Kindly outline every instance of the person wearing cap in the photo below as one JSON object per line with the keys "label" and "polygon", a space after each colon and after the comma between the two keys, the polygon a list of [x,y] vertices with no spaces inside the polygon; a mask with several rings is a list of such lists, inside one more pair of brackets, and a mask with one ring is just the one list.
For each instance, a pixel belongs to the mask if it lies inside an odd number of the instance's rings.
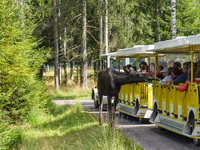
{"label": "person wearing cap", "polygon": [[157,77],[162,80],[164,77],[162,73],[160,72],[165,68],[161,65],[160,65],[157,70]]}
{"label": "person wearing cap", "polygon": [[159,84],[165,83],[171,80],[172,76],[171,77],[172,67],[167,68],[169,69],[165,68],[160,72],[163,74],[164,78],[160,81],[159,80]]}

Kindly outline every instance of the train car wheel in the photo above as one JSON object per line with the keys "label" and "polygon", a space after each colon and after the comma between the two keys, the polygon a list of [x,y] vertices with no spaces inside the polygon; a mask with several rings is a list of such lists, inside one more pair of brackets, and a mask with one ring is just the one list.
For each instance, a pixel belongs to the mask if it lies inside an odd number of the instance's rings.
{"label": "train car wheel", "polygon": [[162,127],[158,126],[158,129],[161,131],[165,131],[166,129]]}
{"label": "train car wheel", "polygon": [[153,109],[153,113],[151,115],[149,120],[152,121],[154,121],[158,113],[158,109],[157,104],[155,101]]}
{"label": "train car wheel", "polygon": [[149,123],[149,119],[141,118],[139,118],[139,122],[142,124],[146,124]]}
{"label": "train car wheel", "polygon": [[99,106],[98,101],[97,99],[96,101],[94,97],[94,103],[95,108],[98,108]]}
{"label": "train car wheel", "polygon": [[188,126],[189,134],[191,135],[194,129],[195,120],[194,115],[194,114],[191,110],[189,116]]}
{"label": "train car wheel", "polygon": [[195,146],[200,146],[200,139],[197,139],[193,138],[193,142]]}

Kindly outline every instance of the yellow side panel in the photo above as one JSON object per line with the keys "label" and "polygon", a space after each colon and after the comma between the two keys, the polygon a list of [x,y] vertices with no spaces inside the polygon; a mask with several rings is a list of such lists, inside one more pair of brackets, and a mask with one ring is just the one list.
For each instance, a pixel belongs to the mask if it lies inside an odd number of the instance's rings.
{"label": "yellow side panel", "polygon": [[129,92],[130,84],[126,84],[125,86],[124,84],[125,92],[124,90],[125,95],[124,93],[124,99],[126,104],[130,104],[128,103],[129,101]]}
{"label": "yellow side panel", "polygon": [[199,98],[198,85],[194,84],[189,84],[187,91],[188,92],[187,107],[191,107],[196,108],[196,112],[194,112],[195,114],[195,116],[199,117]]}
{"label": "yellow side panel", "polygon": [[199,116],[200,103],[199,96],[199,92],[198,87],[200,90],[200,85],[194,84],[189,84],[187,90],[183,92],[179,92],[175,87],[175,85],[173,85],[166,87],[159,85],[156,81],[153,85],[153,99],[155,103],[156,101],[158,105],[158,109],[162,111],[160,112],[164,115],[166,115],[169,117],[183,121],[184,118],[184,121],[187,116],[188,118],[188,110],[194,110],[197,112],[194,112],[196,117],[195,119],[200,119]]}
{"label": "yellow side panel", "polygon": [[153,94],[152,96],[153,92],[152,94],[153,90],[152,92],[153,88],[154,87],[148,87],[148,109],[153,109],[153,103],[151,102],[152,98]]}
{"label": "yellow side panel", "polygon": [[148,88],[147,83],[142,83],[140,84],[141,88],[140,86],[141,89],[140,98],[141,96],[140,101],[140,105],[144,106],[148,106]]}
{"label": "yellow side panel", "polygon": [[122,84],[121,89],[119,93],[119,100],[120,98],[123,102],[121,103],[124,103],[125,98],[124,94],[125,96],[125,85],[123,85]]}
{"label": "yellow side panel", "polygon": [[161,94],[162,98],[162,113],[166,115],[167,113],[167,100],[166,102],[167,98],[167,94],[166,96],[167,92],[167,89],[169,88],[165,87],[163,87],[161,88],[161,92],[162,96]]}
{"label": "yellow side panel", "polygon": [[169,114],[170,110],[170,99],[169,101],[170,89],[171,91],[170,87],[165,87],[166,96],[165,94],[166,102],[166,113]]}

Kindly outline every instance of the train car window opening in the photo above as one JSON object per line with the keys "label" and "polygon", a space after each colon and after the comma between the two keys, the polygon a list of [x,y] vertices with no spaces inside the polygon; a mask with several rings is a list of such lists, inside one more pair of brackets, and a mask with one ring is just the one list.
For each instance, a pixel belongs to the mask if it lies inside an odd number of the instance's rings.
{"label": "train car window opening", "polygon": [[101,59],[101,68],[102,66],[101,70],[106,70],[107,68],[107,58],[105,57]]}

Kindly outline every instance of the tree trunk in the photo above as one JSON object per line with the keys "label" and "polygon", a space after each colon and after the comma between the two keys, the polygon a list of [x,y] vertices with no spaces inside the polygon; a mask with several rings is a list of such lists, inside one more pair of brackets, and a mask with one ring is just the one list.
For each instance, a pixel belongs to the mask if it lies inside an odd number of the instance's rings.
{"label": "tree trunk", "polygon": [[[99,58],[100,60],[100,57],[103,53],[103,44],[104,46],[103,41],[103,17],[102,10],[100,9],[100,33],[99,37],[100,41],[100,45]],[[103,2],[104,1],[100,0],[100,7],[101,9],[102,8],[102,4]],[[102,66],[101,62],[100,65],[100,71],[102,67]]]}
{"label": "tree trunk", "polygon": [[171,0],[171,38],[174,39],[176,38],[176,0]]}
{"label": "tree trunk", "polygon": [[59,89],[59,52],[58,37],[58,33],[57,22],[58,24],[57,17],[56,4],[56,0],[53,0],[53,22],[54,20],[53,24],[54,40],[54,49],[55,53],[54,58],[54,72],[55,88],[58,89]]}
{"label": "tree trunk", "polygon": [[64,76],[64,83],[67,84],[67,71],[66,66],[67,68],[66,63],[63,64]]}
{"label": "tree trunk", "polygon": [[44,66],[44,65],[40,67],[38,74],[39,79],[42,80],[43,78]]}
{"label": "tree trunk", "polygon": [[82,41],[81,50],[82,56],[81,71],[81,82],[80,80],[81,85],[85,88],[87,88],[87,58],[86,43],[86,37],[87,39],[86,33],[86,29],[87,31],[86,26],[86,0],[82,0],[82,10],[83,8],[82,13]]}
{"label": "tree trunk", "polygon": [[62,78],[62,66],[60,66],[59,69],[59,86],[61,84]]}
{"label": "tree trunk", "polygon": [[[57,0],[58,4],[57,6],[58,8],[58,22],[59,28],[58,26],[59,31],[58,29],[59,43],[59,47],[60,45],[59,49],[60,51],[64,49],[63,48],[62,41],[63,43],[62,32],[63,32],[62,29],[62,24],[61,11],[61,7],[62,3],[61,5],[61,0]],[[62,68],[63,64],[61,63],[65,63],[63,61],[63,57],[60,62],[59,73],[59,86],[61,84],[62,78]]]}
{"label": "tree trunk", "polygon": [[66,26],[64,29],[63,41],[63,45],[64,57],[63,64],[64,62],[63,66],[64,72],[64,83],[67,84],[67,76],[66,63],[67,63],[66,58],[67,60],[66,51]]}
{"label": "tree trunk", "polygon": [[155,11],[156,23],[155,36],[155,42],[159,42],[161,40],[160,33],[160,29],[159,31],[160,27],[159,16],[159,0],[155,0]]}
{"label": "tree trunk", "polygon": [[77,63],[77,79],[76,77],[78,83],[79,77],[79,65],[81,64]]}
{"label": "tree trunk", "polygon": [[105,53],[107,54],[109,52],[108,47],[108,0],[105,0],[105,7],[106,11],[105,20]]}
{"label": "tree trunk", "polygon": [[73,80],[74,80],[74,73],[73,66],[73,62],[70,62],[70,79]]}
{"label": "tree trunk", "polygon": [[[99,58],[101,54],[102,56],[103,52],[103,23],[102,10],[100,10],[100,38],[99,36],[100,40],[100,45]],[[101,1],[103,0],[100,0],[100,4],[101,2],[100,7],[101,7],[103,2]]]}

